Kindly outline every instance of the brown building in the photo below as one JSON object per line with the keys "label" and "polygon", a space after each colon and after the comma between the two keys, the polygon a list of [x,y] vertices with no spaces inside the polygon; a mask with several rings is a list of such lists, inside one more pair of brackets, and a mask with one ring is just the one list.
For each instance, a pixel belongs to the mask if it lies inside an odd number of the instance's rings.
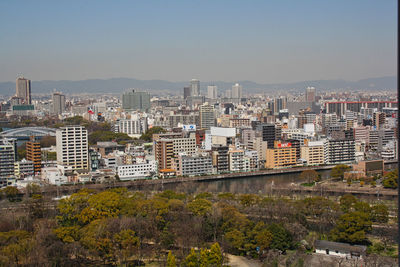
{"label": "brown building", "polygon": [[274,143],[274,147],[269,149],[267,149],[266,155],[266,159],[265,168],[273,168],[273,169],[285,167],[292,166],[296,165],[297,160],[296,159],[296,148],[291,145],[293,144],[289,143],[282,143],[279,141],[275,141]]}
{"label": "brown building", "polygon": [[174,155],[173,144],[173,140],[171,139],[159,139],[155,144],[155,158],[158,163],[158,168],[160,172],[163,170],[168,169],[172,169],[172,163]]}
{"label": "brown building", "polygon": [[382,160],[372,160],[368,161],[361,161],[356,164],[353,165],[353,170],[356,171],[361,172],[366,176],[377,175],[375,174],[383,175],[384,167],[384,161]]}
{"label": "brown building", "polygon": [[34,165],[34,173],[38,173],[41,172],[41,149],[40,142],[37,142],[33,140],[26,142],[26,158],[28,161],[32,161]]}

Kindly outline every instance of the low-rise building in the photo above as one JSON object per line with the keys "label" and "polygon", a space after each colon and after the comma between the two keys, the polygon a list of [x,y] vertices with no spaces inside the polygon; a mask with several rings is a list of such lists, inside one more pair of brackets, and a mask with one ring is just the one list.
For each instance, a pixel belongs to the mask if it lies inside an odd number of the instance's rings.
{"label": "low-rise building", "polygon": [[315,253],[320,254],[335,256],[337,256],[345,258],[357,258],[361,259],[361,258],[365,257],[367,248],[366,246],[354,245],[352,245],[344,243],[334,242],[323,240],[316,240],[314,246],[315,244]]}
{"label": "low-rise building", "polygon": [[213,170],[212,160],[211,156],[207,153],[201,153],[203,154],[183,155],[179,155],[176,164],[177,175],[180,176],[192,176],[208,174],[212,174]]}
{"label": "low-rise building", "polygon": [[14,174],[17,178],[21,178],[34,175],[34,164],[32,161],[28,161],[25,159],[22,160],[14,163]]}
{"label": "low-rise building", "polygon": [[154,176],[157,172],[158,171],[157,166],[157,162],[154,160],[150,161],[147,161],[139,163],[127,165],[123,165],[117,166],[117,174],[120,180],[131,180],[143,178],[150,177]]}

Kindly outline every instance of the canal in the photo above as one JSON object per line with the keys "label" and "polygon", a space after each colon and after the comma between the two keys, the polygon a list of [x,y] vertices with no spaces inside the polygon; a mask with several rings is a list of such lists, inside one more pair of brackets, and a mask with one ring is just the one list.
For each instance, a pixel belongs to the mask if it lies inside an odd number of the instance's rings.
{"label": "canal", "polygon": [[[161,191],[164,190],[172,190],[191,194],[195,194],[201,192],[210,192],[217,193],[226,192],[244,194],[266,194],[271,193],[275,185],[276,186],[293,183],[301,183],[308,182],[300,178],[300,172],[298,173],[276,174],[261,176],[237,178],[228,179],[200,181],[169,184],[164,184],[152,185],[151,190]],[[322,170],[318,172],[323,180],[330,178],[330,170]]]}

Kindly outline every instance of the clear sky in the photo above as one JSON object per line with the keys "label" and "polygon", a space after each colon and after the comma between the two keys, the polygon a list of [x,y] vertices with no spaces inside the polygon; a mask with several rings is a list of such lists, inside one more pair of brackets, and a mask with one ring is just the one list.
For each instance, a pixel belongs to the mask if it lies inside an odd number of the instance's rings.
{"label": "clear sky", "polygon": [[143,79],[161,79],[173,81],[185,81],[195,78],[205,81],[221,80],[226,81],[249,80],[263,83],[286,82],[323,79],[337,79],[356,80],[364,78],[395,75],[397,55],[397,0],[315,0],[237,1],[233,0],[191,1],[187,0],[133,1],[70,0],[66,1],[16,0],[1,0],[0,5],[0,81],[13,81],[21,73],[33,80],[75,80],[97,78],[125,77]]}

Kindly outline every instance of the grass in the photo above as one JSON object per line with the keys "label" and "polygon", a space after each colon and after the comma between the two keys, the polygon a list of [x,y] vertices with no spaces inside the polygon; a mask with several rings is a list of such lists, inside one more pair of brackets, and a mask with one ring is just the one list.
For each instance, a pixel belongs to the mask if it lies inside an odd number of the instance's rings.
{"label": "grass", "polygon": [[302,183],[299,185],[306,187],[311,187],[315,185],[315,182],[310,182],[312,183]]}

